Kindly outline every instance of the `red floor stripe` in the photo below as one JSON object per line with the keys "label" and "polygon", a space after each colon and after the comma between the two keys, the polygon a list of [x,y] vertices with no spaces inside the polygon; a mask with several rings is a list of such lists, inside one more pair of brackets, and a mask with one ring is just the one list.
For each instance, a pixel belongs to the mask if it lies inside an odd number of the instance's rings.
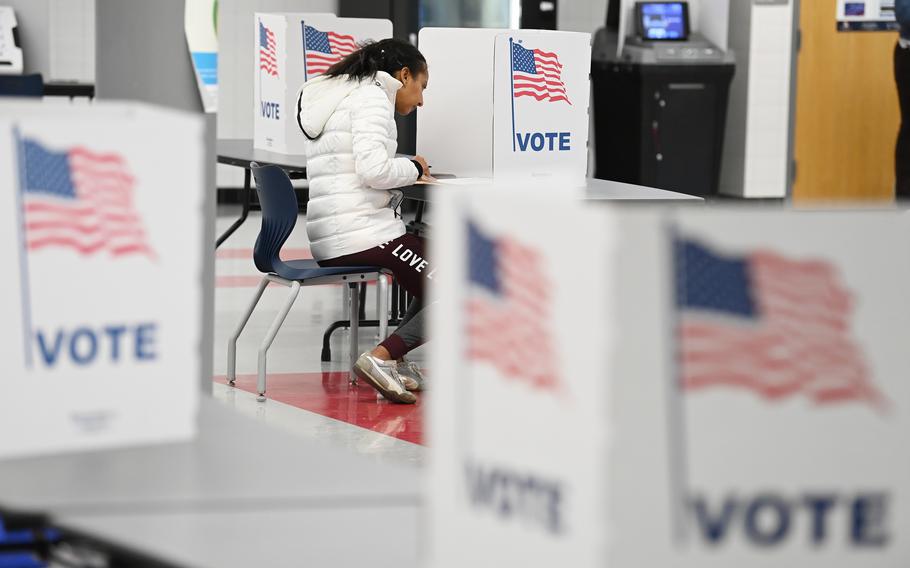
{"label": "red floor stripe", "polygon": [[[266,394],[268,398],[302,409],[368,429],[375,432],[418,444],[423,444],[423,427],[422,398],[426,394],[418,393],[419,401],[412,405],[396,404],[377,397],[376,391],[359,380],[356,386],[349,383],[349,372],[330,372],[282,373],[269,373]],[[237,376],[236,388],[256,394],[256,374]],[[217,383],[226,384],[226,376],[220,375],[213,378]]]}

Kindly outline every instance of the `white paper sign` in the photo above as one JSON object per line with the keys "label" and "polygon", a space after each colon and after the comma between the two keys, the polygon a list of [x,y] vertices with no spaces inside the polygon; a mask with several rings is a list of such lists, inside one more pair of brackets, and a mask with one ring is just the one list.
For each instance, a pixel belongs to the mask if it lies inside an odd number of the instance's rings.
{"label": "white paper sign", "polygon": [[[492,566],[554,566],[572,558],[571,566],[593,566],[601,556],[599,544],[604,534],[606,480],[602,477],[606,447],[606,383],[596,371],[610,359],[605,326],[593,325],[580,334],[576,322],[587,314],[606,314],[607,286],[590,295],[588,279],[562,277],[578,268],[577,245],[601,252],[586,258],[585,267],[590,275],[604,275],[611,260],[612,237],[602,211],[592,212],[578,202],[512,192],[494,191],[487,185],[471,200],[465,187],[448,193],[438,209],[442,216],[434,241],[434,253],[444,264],[437,272],[438,309],[433,346],[434,392],[431,401],[431,556],[430,567]],[[574,220],[561,231],[553,233],[538,230],[555,218]],[[566,443],[569,435],[584,431],[583,444]]]}
{"label": "white paper sign", "polygon": [[556,32],[515,30],[496,36],[494,52],[494,119],[493,172],[496,179],[521,180],[551,184],[555,182],[579,187],[583,185],[587,169],[588,116],[590,59],[590,34],[574,32]]}
{"label": "white paper sign", "polygon": [[136,104],[96,104],[89,107],[51,107],[39,104],[9,103],[0,106],[0,216],[0,260],[9,271],[0,287],[4,329],[0,350],[6,369],[0,381],[0,456],[79,450],[127,444],[187,439],[194,434],[200,369],[202,239],[203,175],[203,125],[198,117]]}
{"label": "white paper sign", "polygon": [[389,20],[365,18],[339,18],[331,14],[313,13],[269,13],[256,15],[255,95],[254,142],[255,147],[286,154],[304,154],[305,137],[299,129],[296,118],[297,95],[305,81],[321,74],[333,64],[357,49],[366,41],[383,39],[392,36],[392,25]]}
{"label": "white paper sign", "polygon": [[865,31],[898,30],[899,26],[895,18],[895,0],[837,0],[837,31]]}

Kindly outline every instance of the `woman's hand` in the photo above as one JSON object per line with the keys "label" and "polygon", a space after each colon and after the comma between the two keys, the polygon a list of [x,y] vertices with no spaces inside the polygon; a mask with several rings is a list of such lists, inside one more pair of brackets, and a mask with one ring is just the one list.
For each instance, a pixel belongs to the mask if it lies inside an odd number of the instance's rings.
{"label": "woman's hand", "polygon": [[413,160],[419,163],[422,169],[421,177],[430,175],[429,167],[425,158],[419,155],[415,155]]}

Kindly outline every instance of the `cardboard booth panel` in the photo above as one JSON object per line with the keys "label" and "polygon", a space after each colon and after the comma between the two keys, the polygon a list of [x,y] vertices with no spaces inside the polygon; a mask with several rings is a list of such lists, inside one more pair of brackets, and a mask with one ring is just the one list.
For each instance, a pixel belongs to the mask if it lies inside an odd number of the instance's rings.
{"label": "cardboard booth panel", "polygon": [[[449,264],[439,271],[436,289],[440,309],[432,353],[439,389],[431,401],[433,565],[552,565],[558,545],[574,540],[561,559],[572,566],[758,567],[771,565],[811,567],[901,566],[910,555],[910,458],[907,454],[910,356],[905,347],[910,319],[910,258],[868,252],[910,239],[907,216],[888,212],[845,213],[619,208],[594,209],[530,195],[503,194],[487,186],[482,194],[449,196],[440,212],[437,254]],[[492,307],[509,310],[510,300],[532,305],[527,335],[512,334],[508,325],[470,327]],[[569,383],[575,405],[563,405],[528,385],[543,384],[552,352],[560,356],[559,377]],[[594,529],[580,534],[568,529],[557,537],[544,530],[555,509],[573,529],[581,518]],[[537,509],[544,497],[554,478],[568,487],[562,507]],[[541,263],[515,271],[506,260],[510,247]],[[547,293],[527,297],[527,281],[545,281]],[[605,503],[602,511],[575,508],[579,502]],[[555,270],[553,282],[539,278],[543,266]],[[533,347],[535,357],[520,356]]]}
{"label": "cardboard booth panel", "polygon": [[[619,566],[658,565],[691,567],[758,566],[897,566],[908,557],[908,478],[910,459],[899,448],[906,443],[910,390],[902,379],[910,365],[902,343],[910,316],[910,303],[901,289],[910,277],[910,262],[892,256],[867,254],[910,237],[905,216],[889,213],[814,214],[771,211],[720,210],[710,211],[649,212],[625,210],[615,231],[623,236],[615,281],[617,325],[622,331],[611,389],[611,508],[614,531],[610,562]],[[888,397],[883,407],[871,392]]]}
{"label": "cardboard booth panel", "polygon": [[[332,14],[274,13],[270,14],[256,14],[257,19],[254,112],[254,146],[285,154],[303,154],[305,139],[296,122],[296,107],[299,90],[306,81],[324,73],[329,67],[357,49],[365,42],[392,37],[393,29],[390,20],[366,18],[338,18]],[[270,44],[274,37],[274,49]]]}
{"label": "cardboard booth panel", "polygon": [[[602,280],[610,263],[613,237],[600,211],[593,213],[577,201],[548,199],[549,207],[540,207],[537,199],[525,203],[527,191],[490,194],[490,187],[481,189],[484,200],[468,199],[465,191],[447,192],[440,210],[445,212],[434,243],[434,254],[444,262],[436,292],[440,295],[433,347],[436,390],[431,400],[432,504],[431,566],[504,565],[550,566],[570,560],[573,566],[596,566],[605,518],[605,480],[597,475],[604,473],[606,383],[594,371],[610,360],[608,328],[594,325],[592,333],[577,333],[576,321],[585,314],[607,314],[606,294],[587,294],[589,282]],[[564,278],[577,270],[577,254],[572,252],[581,241],[603,253],[586,261],[586,278]],[[538,230],[556,217],[575,220],[574,226],[556,234]],[[586,432],[580,443],[566,443],[574,433]]]}
{"label": "cardboard booth panel", "polygon": [[322,74],[332,65],[359,48],[364,43],[393,37],[393,26],[390,20],[370,18],[329,18],[312,15],[300,18],[299,30],[301,43],[304,48],[303,64],[307,80]]}
{"label": "cardboard booth panel", "polygon": [[495,42],[495,52],[493,144],[494,176],[498,179],[525,180],[529,182],[560,183],[581,187],[587,172],[590,80],[590,34],[575,32],[557,32],[516,30],[497,35]]}
{"label": "cardboard booth panel", "polygon": [[[254,101],[254,147],[282,153],[291,153],[295,148],[295,138],[289,132],[289,115],[292,111],[287,94],[288,86],[288,19],[280,14],[267,14],[257,13],[254,17],[255,35],[253,48],[255,52],[253,73]],[[302,141],[298,144],[302,149]]]}
{"label": "cardboard booth panel", "polygon": [[[6,217],[0,261],[15,269],[3,284],[4,313],[8,315],[6,338],[0,349],[8,370],[0,380],[0,429],[10,434],[0,437],[0,456],[94,448],[133,443],[184,439],[193,434],[201,365],[199,353],[202,255],[203,155],[203,126],[197,117],[139,105],[97,104],[84,108],[16,104],[5,106],[16,119],[0,121],[0,209]],[[180,179],[180,206],[174,208],[173,179]]]}
{"label": "cardboard booth panel", "polygon": [[[760,215],[738,211],[709,216],[693,212],[680,218],[677,235],[703,250],[688,256],[687,281],[745,270],[750,274],[751,307],[728,297],[715,301],[694,296],[677,312],[680,330],[678,379],[682,387],[688,503],[692,510],[689,537],[706,549],[717,548],[741,553],[756,550],[771,550],[789,565],[894,566],[910,558],[910,455],[902,451],[910,431],[910,385],[906,380],[910,359],[906,346],[910,308],[905,286],[910,282],[910,262],[900,256],[868,253],[910,238],[910,225],[903,214]],[[721,322],[707,313],[708,306],[729,319]],[[715,333],[722,333],[711,346],[704,341]],[[756,558],[738,565],[764,566]],[[696,256],[699,267],[690,266]]]}
{"label": "cardboard booth panel", "polygon": [[424,96],[426,105],[418,110],[417,127],[417,152],[428,159],[434,171],[465,177],[491,178],[493,174],[493,54],[495,38],[506,29],[422,28],[418,36],[418,46],[427,61],[430,78]]}

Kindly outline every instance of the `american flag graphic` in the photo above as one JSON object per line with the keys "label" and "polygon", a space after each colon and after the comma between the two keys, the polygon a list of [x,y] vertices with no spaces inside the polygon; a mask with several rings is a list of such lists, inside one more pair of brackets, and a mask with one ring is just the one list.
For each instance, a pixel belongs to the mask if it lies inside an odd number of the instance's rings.
{"label": "american flag graphic", "polygon": [[792,260],[771,251],[758,251],[740,256],[721,256],[698,242],[680,239],[675,242],[676,292],[679,321],[678,331],[681,383],[683,389],[693,391],[716,387],[744,388],[770,400],[800,395],[820,404],[850,401],[864,401],[880,407],[884,400],[871,381],[861,348],[851,338],[852,295],[842,286],[836,266],[822,260]]}
{"label": "american flag graphic", "polygon": [[311,76],[324,73],[333,65],[348,55],[359,49],[353,36],[340,34],[332,31],[322,32],[311,26],[304,25],[304,44],[306,69],[307,75]]}
{"label": "american flag graphic", "polygon": [[267,27],[260,21],[259,24],[259,67],[261,71],[263,70],[269,75],[277,77],[278,73],[276,42],[275,33]]}
{"label": "american flag graphic", "polygon": [[532,97],[539,101],[545,100],[551,102],[564,101],[570,104],[565,85],[561,78],[562,66],[556,54],[538,49],[527,49],[516,43],[512,43],[513,96],[516,98],[524,96]]}
{"label": "american flag graphic", "polygon": [[133,198],[134,180],[128,169],[126,161],[118,154],[95,152],[80,146],[59,152],[49,150],[36,141],[26,138],[21,140],[20,147],[24,154],[20,183],[23,196],[26,248],[31,251],[52,247],[72,248],[85,256],[104,251],[115,257],[138,254],[154,257],[154,253],[149,244],[140,218],[134,208]]}
{"label": "american flag graphic", "polygon": [[468,235],[469,295],[466,305],[467,358],[491,364],[506,377],[525,382],[534,388],[557,391],[561,389],[554,348],[548,328],[551,308],[550,286],[541,255],[532,248],[507,237],[494,238],[484,235],[476,225],[468,222]]}

